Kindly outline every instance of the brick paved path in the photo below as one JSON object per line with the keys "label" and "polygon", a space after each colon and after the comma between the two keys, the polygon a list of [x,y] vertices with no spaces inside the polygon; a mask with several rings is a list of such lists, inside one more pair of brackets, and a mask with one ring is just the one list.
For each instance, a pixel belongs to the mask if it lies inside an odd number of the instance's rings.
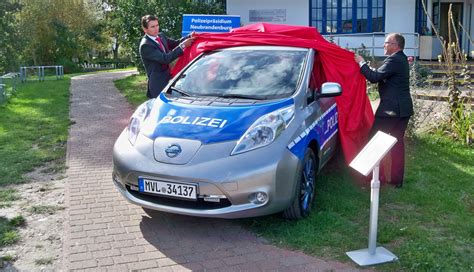
{"label": "brick paved path", "polygon": [[66,204],[68,208],[65,222],[64,255],[64,270],[122,271],[135,270],[165,271],[214,270],[237,271],[279,270],[286,271],[315,271],[336,270],[345,271],[356,270],[354,266],[323,260],[308,256],[300,252],[289,251],[272,246],[232,221],[228,220],[197,218],[154,212],[145,213],[140,207],[130,204],[124,200],[114,187],[111,176],[112,168],[112,149],[114,141],[125,126],[133,110],[115,88],[112,81],[129,74],[129,72],[116,72],[73,77],[71,87],[71,118],[74,123],[70,129],[67,153],[67,169],[68,183],[66,187]]}

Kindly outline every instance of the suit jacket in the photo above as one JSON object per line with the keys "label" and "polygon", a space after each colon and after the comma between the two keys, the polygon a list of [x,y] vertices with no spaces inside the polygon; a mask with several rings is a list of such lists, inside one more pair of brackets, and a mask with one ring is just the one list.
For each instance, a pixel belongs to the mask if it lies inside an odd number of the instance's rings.
{"label": "suit jacket", "polygon": [[171,72],[170,74],[169,64],[183,54],[183,50],[178,46],[186,37],[179,40],[174,40],[166,37],[164,34],[160,33],[159,36],[160,37],[164,47],[167,49],[165,53],[155,40],[154,41],[146,35],[140,41],[139,52],[147,74],[148,79],[147,98],[153,98],[157,97],[168,83],[171,78]]}
{"label": "suit jacket", "polygon": [[378,89],[380,97],[380,103],[374,116],[385,117],[408,117],[413,115],[413,104],[410,93],[409,82],[409,67],[406,55],[401,51],[399,51],[386,58],[382,66],[377,69],[372,69],[365,63],[360,69],[362,74],[372,83],[378,83]]}

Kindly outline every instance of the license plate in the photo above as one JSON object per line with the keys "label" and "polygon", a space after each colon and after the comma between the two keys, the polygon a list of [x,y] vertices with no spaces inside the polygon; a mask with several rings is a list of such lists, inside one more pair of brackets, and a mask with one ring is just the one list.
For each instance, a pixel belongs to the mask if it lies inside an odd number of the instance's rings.
{"label": "license plate", "polygon": [[190,199],[197,200],[197,185],[191,184],[177,183],[154,180],[140,178],[138,179],[139,187],[139,191],[154,194],[160,195],[169,196],[180,198]]}

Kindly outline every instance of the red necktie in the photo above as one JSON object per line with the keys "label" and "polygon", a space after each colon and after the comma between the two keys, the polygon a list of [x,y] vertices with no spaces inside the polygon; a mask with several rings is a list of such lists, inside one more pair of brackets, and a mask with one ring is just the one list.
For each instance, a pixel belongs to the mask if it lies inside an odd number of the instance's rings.
{"label": "red necktie", "polygon": [[160,48],[164,51],[162,52],[166,52],[164,45],[162,42],[161,38],[158,36],[157,36],[155,40],[157,40],[155,41],[159,44]]}

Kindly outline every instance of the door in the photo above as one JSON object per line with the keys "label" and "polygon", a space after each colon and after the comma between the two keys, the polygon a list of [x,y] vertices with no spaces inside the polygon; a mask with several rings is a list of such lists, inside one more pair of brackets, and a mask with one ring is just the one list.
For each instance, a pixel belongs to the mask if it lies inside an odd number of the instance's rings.
{"label": "door", "polygon": [[[439,13],[439,21],[437,22],[437,26],[439,30],[440,35],[445,39],[443,40],[449,41],[449,34],[448,25],[450,22],[448,16],[449,6],[452,5],[452,14],[456,31],[458,34],[458,41],[460,44],[462,35],[461,30],[460,26],[459,28],[459,23],[462,23],[463,17],[462,19],[463,11],[463,3],[436,3],[433,8],[434,14]],[[456,39],[454,30],[451,24],[451,41],[455,41]]]}

